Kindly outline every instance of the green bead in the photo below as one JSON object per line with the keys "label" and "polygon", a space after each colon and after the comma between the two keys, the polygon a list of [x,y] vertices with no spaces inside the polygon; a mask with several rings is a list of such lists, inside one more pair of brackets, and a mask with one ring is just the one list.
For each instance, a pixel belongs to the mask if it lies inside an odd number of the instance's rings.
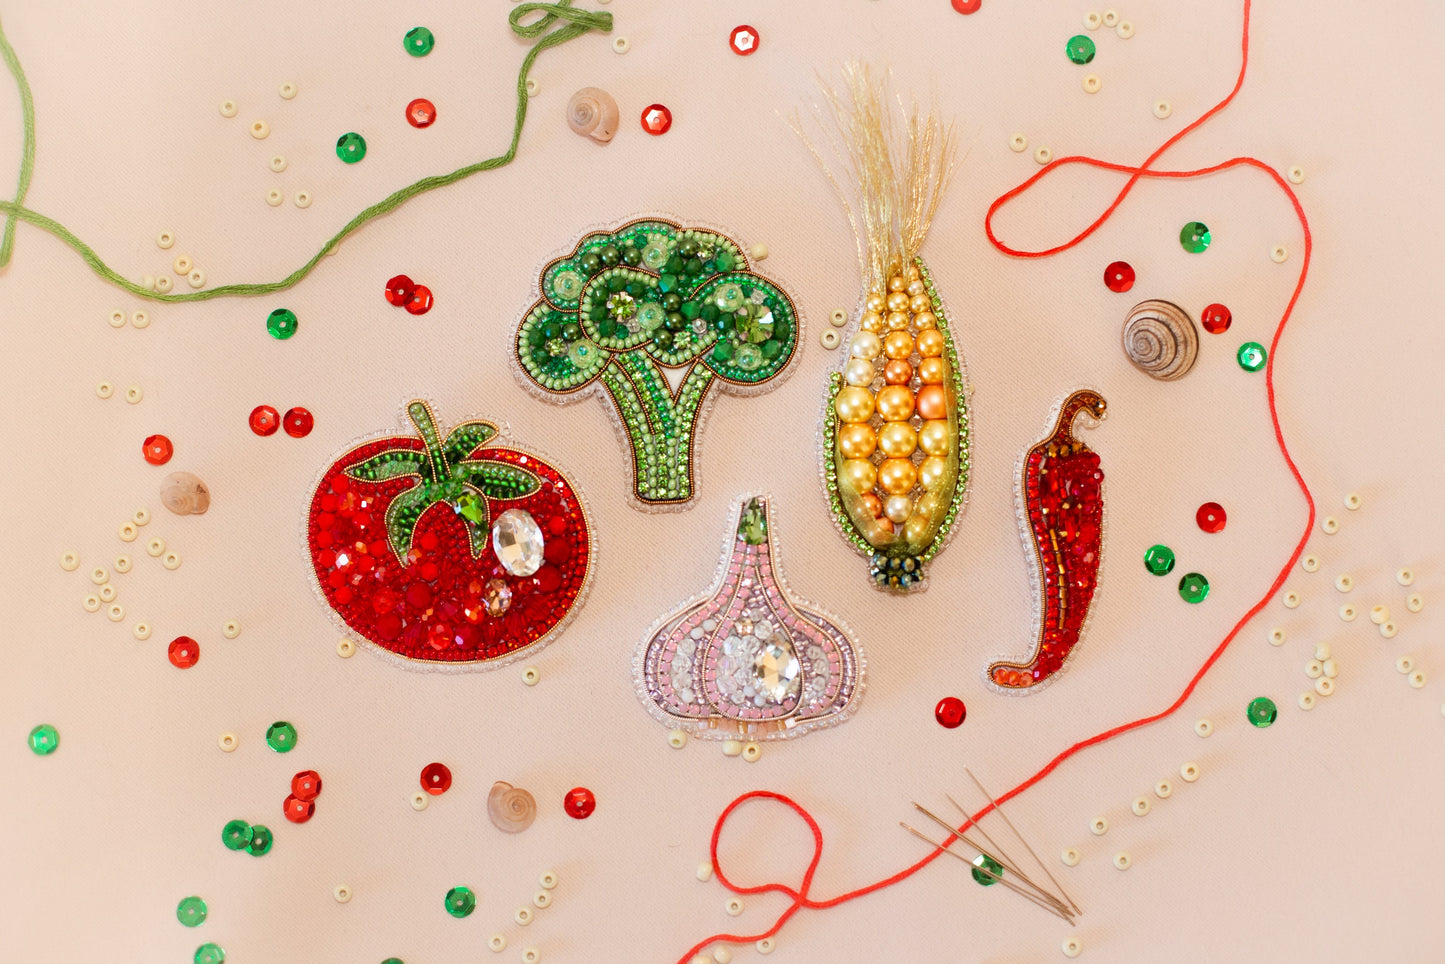
{"label": "green bead", "polygon": [[766,541],[767,535],[766,515],[760,499],[754,497],[745,508],[741,516],[737,534],[749,545],[760,545]]}
{"label": "green bead", "polygon": [[253,856],[261,856],[269,852],[273,843],[273,836],[271,831],[263,825],[253,825],[251,839],[246,848],[247,852]]}
{"label": "green bead", "polygon": [[1074,63],[1080,65],[1088,64],[1094,59],[1096,52],[1096,47],[1093,41],[1086,35],[1075,35],[1069,39],[1066,45],[1066,52],[1069,59]]}
{"label": "green bead", "polygon": [[298,319],[294,312],[285,308],[277,308],[268,315],[266,324],[269,334],[280,341],[288,339],[296,333],[298,326]]}
{"label": "green bead", "polygon": [[56,750],[58,746],[59,738],[57,729],[49,724],[41,724],[34,727],[30,732],[28,738],[28,743],[31,749],[35,754],[43,756],[48,755]]}
{"label": "green bead", "polygon": [[1176,561],[1174,552],[1168,546],[1157,544],[1145,551],[1144,560],[1148,572],[1158,576],[1166,575],[1172,571]]}
{"label": "green bead", "polygon": [[198,926],[205,921],[209,910],[204,900],[198,896],[190,896],[181,900],[178,904],[176,914],[179,921],[188,928]]}
{"label": "green bead", "polygon": [[1189,573],[1181,578],[1178,587],[1179,594],[1187,603],[1196,604],[1203,601],[1209,593],[1209,582],[1201,573]]}
{"label": "green bead", "polygon": [[478,525],[486,521],[487,516],[485,502],[473,493],[466,493],[455,502],[455,512],[468,521]]}
{"label": "green bead", "polygon": [[1185,224],[1180,232],[1180,242],[1185,251],[1192,253],[1200,253],[1207,249],[1211,242],[1211,235],[1208,227],[1203,222],[1192,221]]}
{"label": "green bead", "polygon": [[403,960],[395,957],[391,957],[383,961],[382,964],[404,964]]}
{"label": "green bead", "polygon": [[426,56],[433,48],[435,39],[431,31],[425,27],[419,26],[411,29],[404,35],[404,47],[411,56],[418,57]]}
{"label": "green bead", "polygon": [[355,132],[349,132],[344,134],[337,140],[335,149],[338,157],[347,164],[353,164],[363,159],[366,153],[367,147],[365,140],[361,135]]}
{"label": "green bead", "polygon": [[470,888],[463,886],[455,886],[446,893],[445,903],[447,911],[452,917],[460,919],[469,916],[475,908],[476,900],[475,895]]}
{"label": "green bead", "polygon": [[295,746],[297,738],[297,731],[289,722],[279,721],[272,724],[267,730],[266,741],[273,750],[279,753],[289,752]]}
{"label": "green bead", "polygon": [[229,822],[224,826],[222,836],[223,844],[229,849],[235,851],[243,850],[249,845],[253,835],[253,828],[244,820],[236,819]]}
{"label": "green bead", "polygon": [[1263,728],[1272,724],[1277,719],[1277,706],[1270,698],[1262,696],[1254,699],[1247,705],[1247,717],[1250,723],[1256,727]]}
{"label": "green bead", "polygon": [[983,886],[990,886],[998,882],[1003,874],[1003,866],[997,861],[985,854],[980,853],[972,862],[974,867],[970,874],[976,882]]}
{"label": "green bead", "polygon": [[1241,368],[1249,372],[1256,372],[1263,368],[1267,359],[1267,352],[1262,344],[1255,342],[1246,342],[1237,350],[1237,361]]}
{"label": "green bead", "polygon": [[208,942],[199,946],[196,950],[193,958],[194,964],[223,964],[226,958],[224,950],[217,944]]}

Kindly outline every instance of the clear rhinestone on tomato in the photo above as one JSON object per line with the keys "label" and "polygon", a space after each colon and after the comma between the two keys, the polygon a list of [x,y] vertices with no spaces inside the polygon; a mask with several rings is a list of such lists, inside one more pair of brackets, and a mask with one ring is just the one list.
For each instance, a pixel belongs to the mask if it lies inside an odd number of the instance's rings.
{"label": "clear rhinestone on tomato", "polygon": [[293,407],[285,413],[282,422],[286,434],[295,438],[302,438],[310,433],[314,425],[314,419],[309,410],[301,407]]}
{"label": "clear rhinestone on tomato", "polygon": [[1135,271],[1129,263],[1122,261],[1116,261],[1109,264],[1104,271],[1104,282],[1111,291],[1119,293],[1126,292],[1132,288],[1136,277]]}
{"label": "clear rhinestone on tomato", "polygon": [[643,110],[641,117],[641,125],[646,132],[655,136],[659,136],[667,132],[672,125],[672,113],[664,104],[652,104]]}
{"label": "clear rhinestone on tomato", "polygon": [[1196,514],[1196,521],[1200,529],[1209,533],[1216,533],[1221,531],[1225,528],[1227,517],[1224,508],[1216,502],[1207,502],[1200,506]]}
{"label": "clear rhinestone on tomato", "polygon": [[935,718],[941,726],[951,729],[956,728],[962,724],[966,717],[966,708],[964,702],[957,697],[949,696],[940,700],[935,707]]}
{"label": "clear rhinestone on tomato", "polygon": [[414,315],[426,314],[432,307],[434,299],[431,291],[426,285],[416,285],[412,294],[405,304],[406,311]]}
{"label": "clear rhinestone on tomato", "polygon": [[267,405],[260,405],[253,409],[249,417],[249,424],[252,431],[259,436],[269,436],[276,432],[280,424],[280,415],[274,407]]}
{"label": "clear rhinestone on tomato", "polygon": [[387,283],[385,293],[386,301],[395,306],[404,306],[409,302],[416,287],[412,279],[402,273],[391,278]]}
{"label": "clear rhinestone on tomato", "polygon": [[195,639],[185,636],[179,636],[168,645],[168,660],[177,668],[186,669],[195,665],[199,658],[199,647]]}
{"label": "clear rhinestone on tomato", "polygon": [[1226,305],[1214,303],[1207,306],[1204,310],[1201,317],[1201,323],[1207,332],[1214,334],[1219,334],[1227,331],[1232,322],[1232,314]]}
{"label": "clear rhinestone on tomato", "polygon": [[425,791],[432,795],[440,795],[450,788],[452,781],[451,771],[446,765],[434,761],[423,768],[420,775],[420,784]]}
{"label": "clear rhinestone on tomato", "polygon": [[407,105],[406,113],[408,122],[414,127],[419,129],[428,127],[435,121],[437,114],[436,108],[432,102],[424,98],[416,98]]}
{"label": "clear rhinestone on tomato", "polygon": [[575,819],[585,819],[594,812],[596,805],[596,800],[593,792],[584,787],[577,787],[568,791],[564,798],[564,808],[567,814]]}
{"label": "clear rhinestone on tomato", "polygon": [[318,773],[312,769],[296,773],[293,777],[291,783],[292,796],[304,801],[314,800],[320,794],[322,787],[322,781]]}
{"label": "clear rhinestone on tomato", "polygon": [[729,45],[734,53],[741,56],[751,55],[758,49],[760,38],[758,31],[752,26],[744,24],[734,28],[730,35]]}
{"label": "clear rhinestone on tomato", "polygon": [[283,804],[283,811],[287,820],[294,823],[305,823],[315,814],[315,804],[313,800],[305,800],[293,794],[287,796]]}
{"label": "clear rhinestone on tomato", "polygon": [[952,6],[955,11],[961,14],[971,14],[977,12],[981,7],[982,0],[952,0]]}
{"label": "clear rhinestone on tomato", "polygon": [[155,434],[144,438],[142,450],[146,462],[153,465],[162,465],[168,462],[173,454],[173,446],[168,437],[160,434]]}

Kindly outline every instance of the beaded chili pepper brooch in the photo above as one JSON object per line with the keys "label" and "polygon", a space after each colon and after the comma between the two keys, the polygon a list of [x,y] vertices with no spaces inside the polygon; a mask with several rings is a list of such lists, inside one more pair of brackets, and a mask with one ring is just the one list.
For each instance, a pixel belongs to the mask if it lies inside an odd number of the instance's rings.
{"label": "beaded chili pepper brooch", "polygon": [[426,401],[414,400],[404,410],[415,434],[379,436],[352,447],[325,470],[312,494],[307,521],[308,545],[316,587],[347,631],[408,662],[452,666],[493,666],[531,652],[556,636],[579,608],[591,571],[593,544],[589,520],[575,487],[560,471],[533,453],[496,443],[496,426],[480,420],[462,422],[443,435]]}

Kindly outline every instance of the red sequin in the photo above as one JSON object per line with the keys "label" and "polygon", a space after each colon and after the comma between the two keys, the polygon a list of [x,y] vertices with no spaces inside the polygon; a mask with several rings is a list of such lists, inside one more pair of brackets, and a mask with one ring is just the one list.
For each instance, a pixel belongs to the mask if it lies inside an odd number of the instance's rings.
{"label": "red sequin", "polygon": [[307,409],[299,407],[293,407],[286,412],[283,420],[283,424],[286,434],[292,437],[299,438],[304,437],[311,432],[314,424],[314,419],[312,415]]}
{"label": "red sequin", "polygon": [[173,454],[173,445],[166,435],[154,434],[145,438],[142,449],[145,460],[151,465],[162,465],[168,462]]}
{"label": "red sequin", "polygon": [[1224,529],[1227,521],[1226,513],[1223,507],[1215,502],[1207,502],[1200,506],[1196,514],[1196,521],[1200,529],[1209,533],[1218,533]]}
{"label": "red sequin", "polygon": [[982,0],[952,0],[952,6],[955,11],[961,14],[971,14],[977,12],[981,6]]}
{"label": "red sequin", "polygon": [[564,798],[564,808],[567,814],[575,819],[585,819],[594,812],[596,805],[595,795],[588,789],[584,787],[577,787],[568,791]]}
{"label": "red sequin", "polygon": [[436,108],[432,102],[424,98],[416,98],[407,105],[406,111],[408,122],[415,128],[425,128],[429,126],[435,121],[437,114]]}
{"label": "red sequin", "polygon": [[1136,278],[1135,271],[1129,263],[1122,261],[1116,261],[1109,264],[1104,271],[1104,282],[1111,291],[1119,293],[1126,292],[1132,288]]}
{"label": "red sequin", "polygon": [[423,789],[432,795],[440,795],[450,788],[452,781],[451,771],[446,765],[434,761],[423,768],[420,775],[420,783]]}
{"label": "red sequin", "polygon": [[252,410],[248,419],[251,430],[258,436],[269,436],[276,432],[280,424],[280,415],[274,407],[267,405],[260,405]]}
{"label": "red sequin", "polygon": [[195,665],[199,658],[199,647],[197,642],[192,638],[185,636],[179,636],[168,645],[168,659],[177,668],[186,669]]}
{"label": "red sequin", "polygon": [[425,314],[432,308],[434,299],[431,291],[426,285],[416,285],[411,296],[405,304],[406,311],[414,315]]}
{"label": "red sequin", "polygon": [[667,132],[672,125],[672,113],[664,104],[652,104],[643,110],[641,117],[641,124],[645,131],[655,136],[659,136]]}
{"label": "red sequin", "polygon": [[735,54],[745,56],[755,53],[758,48],[760,40],[760,35],[754,27],[744,24],[734,28],[730,34],[729,45]]}
{"label": "red sequin", "polygon": [[303,801],[313,800],[320,794],[322,787],[322,781],[318,773],[313,770],[300,771],[293,776],[291,783],[292,795]]}
{"label": "red sequin", "polygon": [[956,728],[962,724],[966,717],[966,708],[964,702],[957,697],[949,696],[940,700],[935,707],[935,718],[941,726],[951,729]]}
{"label": "red sequin", "polygon": [[1219,303],[1214,303],[1207,306],[1204,310],[1201,317],[1201,323],[1207,332],[1214,334],[1219,334],[1228,330],[1232,322],[1232,314],[1227,306]]}
{"label": "red sequin", "polygon": [[303,799],[293,794],[286,797],[283,806],[283,811],[287,820],[294,823],[305,823],[315,814],[315,804],[313,800]]}
{"label": "red sequin", "polygon": [[415,283],[407,276],[402,273],[391,278],[387,283],[385,293],[386,301],[395,306],[404,306],[409,302],[416,287]]}

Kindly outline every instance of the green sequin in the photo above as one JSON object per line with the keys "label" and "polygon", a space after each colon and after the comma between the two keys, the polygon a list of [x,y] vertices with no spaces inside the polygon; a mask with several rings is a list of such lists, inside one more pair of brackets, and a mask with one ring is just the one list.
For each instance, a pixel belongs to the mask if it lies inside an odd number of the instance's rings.
{"label": "green sequin", "polygon": [[272,724],[268,729],[266,735],[266,742],[273,750],[279,753],[289,752],[296,745],[297,733],[295,727],[288,722],[279,721]]}
{"label": "green sequin", "polygon": [[268,315],[266,323],[267,329],[270,335],[278,340],[287,340],[296,333],[298,326],[298,319],[294,312],[285,308],[277,308]]}
{"label": "green sequin", "polygon": [[1090,63],[1094,59],[1096,52],[1096,47],[1092,39],[1085,35],[1075,35],[1069,39],[1066,45],[1066,53],[1069,59],[1075,64],[1082,65]]}
{"label": "green sequin", "polygon": [[455,886],[448,891],[445,898],[445,905],[448,913],[455,918],[464,918],[470,915],[475,908],[476,902],[475,894],[470,888],[463,886]]}
{"label": "green sequin", "polygon": [[982,886],[990,886],[998,882],[1004,871],[1002,864],[985,854],[979,854],[972,862],[974,866],[970,873],[974,880]]}
{"label": "green sequin", "polygon": [[58,748],[59,738],[57,729],[49,724],[39,724],[30,731],[28,737],[28,744],[31,750],[37,755],[43,756],[51,754]]}
{"label": "green sequin", "polygon": [[1200,253],[1208,248],[1212,240],[1209,228],[1203,222],[1192,221],[1185,224],[1181,230],[1179,236],[1181,245],[1185,251],[1192,253]]}
{"label": "green sequin", "polygon": [[366,154],[367,146],[364,138],[356,132],[349,132],[344,134],[337,140],[335,149],[338,157],[347,164],[353,164],[363,159]]}
{"label": "green sequin", "polygon": [[251,826],[252,836],[246,847],[247,852],[253,856],[263,856],[271,850],[274,838],[271,831],[265,826],[260,824]]}
{"label": "green sequin", "polygon": [[253,835],[253,830],[250,824],[244,820],[236,819],[230,821],[223,827],[222,840],[227,849],[237,851],[245,849],[249,844]]}
{"label": "green sequin", "polygon": [[1240,346],[1237,352],[1237,361],[1241,368],[1248,372],[1256,372],[1263,368],[1267,360],[1267,352],[1264,346],[1256,342],[1246,342]]}
{"label": "green sequin", "polygon": [[435,41],[433,33],[426,27],[419,26],[411,29],[404,35],[404,48],[412,57],[424,57],[433,49]]}
{"label": "green sequin", "polygon": [[193,958],[194,964],[223,964],[226,959],[225,951],[217,944],[208,942],[199,946],[196,950]]}
{"label": "green sequin", "polygon": [[209,910],[204,900],[198,896],[190,896],[183,899],[178,903],[176,913],[177,919],[184,925],[188,927],[196,927],[205,921]]}
{"label": "green sequin", "polygon": [[1248,704],[1246,712],[1247,718],[1252,725],[1259,728],[1269,727],[1277,718],[1277,706],[1269,697],[1259,696]]}
{"label": "green sequin", "polygon": [[1203,601],[1208,595],[1210,587],[1208,580],[1201,574],[1191,572],[1182,577],[1178,585],[1179,596],[1185,601],[1192,604],[1196,604]]}
{"label": "green sequin", "polygon": [[1168,546],[1157,544],[1150,547],[1143,556],[1147,571],[1157,576],[1168,575],[1174,568],[1176,560],[1174,552]]}

